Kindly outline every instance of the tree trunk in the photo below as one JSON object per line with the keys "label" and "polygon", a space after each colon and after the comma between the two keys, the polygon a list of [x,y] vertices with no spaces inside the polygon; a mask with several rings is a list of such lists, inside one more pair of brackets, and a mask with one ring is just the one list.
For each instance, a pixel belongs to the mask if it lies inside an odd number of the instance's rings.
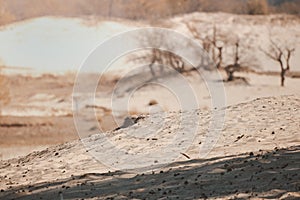
{"label": "tree trunk", "polygon": [[214,62],[216,63],[217,58],[216,57],[216,51],[215,53],[216,44],[217,40],[216,42],[216,33],[217,31],[216,26],[214,26],[213,31],[213,38],[212,42],[213,46],[212,51],[212,57]]}
{"label": "tree trunk", "polygon": [[280,62],[281,71],[281,75],[280,73],[281,79],[281,86],[283,87],[284,86],[285,76],[286,69],[284,68],[283,63],[281,60],[281,55],[278,60],[279,64]]}
{"label": "tree trunk", "polygon": [[239,64],[239,43],[238,42],[234,45],[236,46],[235,53],[235,59],[234,64],[237,65]]}
{"label": "tree trunk", "polygon": [[281,72],[281,86],[284,87],[285,75],[286,70],[284,68]]}
{"label": "tree trunk", "polygon": [[222,52],[223,48],[222,47],[218,47],[218,62],[217,67],[218,69],[221,68],[223,57]]}
{"label": "tree trunk", "polygon": [[233,76],[234,72],[235,71],[227,71],[227,77],[228,75],[227,81],[229,82],[234,80],[234,74]]}
{"label": "tree trunk", "polygon": [[156,76],[153,68],[153,64],[150,64],[149,66],[152,76],[155,77]]}

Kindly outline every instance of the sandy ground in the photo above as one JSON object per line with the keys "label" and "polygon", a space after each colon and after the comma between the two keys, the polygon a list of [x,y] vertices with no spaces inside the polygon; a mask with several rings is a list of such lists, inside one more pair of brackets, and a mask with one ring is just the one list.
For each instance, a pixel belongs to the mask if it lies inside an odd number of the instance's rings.
{"label": "sandy ground", "polygon": [[[7,106],[3,108],[0,120],[0,135],[6,138],[0,141],[0,154],[2,159],[7,159],[19,156],[23,156],[34,150],[39,150],[52,145],[59,144],[79,138],[79,136],[76,132],[72,115],[72,100],[71,96],[73,88],[74,75],[70,74],[64,75],[44,75],[36,77],[17,75],[10,75],[10,91],[11,101]],[[121,115],[116,117],[112,112],[111,101],[111,93],[116,77],[109,78],[101,83],[98,91],[95,105],[88,104],[88,106],[95,106],[98,120],[100,126],[103,131],[108,131],[113,130],[122,124],[125,118],[129,115],[145,114],[155,111],[154,107],[148,105],[153,99],[158,103],[159,109],[166,111],[177,111],[181,109],[175,96],[171,93],[166,88],[153,85],[146,86],[134,92],[130,100],[128,110],[125,107]],[[287,78],[286,83],[286,87],[279,87],[280,80],[278,76],[264,75],[259,75],[251,73],[245,74],[236,74],[249,79],[249,85],[237,83],[224,83],[227,105],[233,105],[238,103],[248,101],[260,97],[300,94],[300,90],[298,86],[300,80],[296,78]],[[186,78],[190,83],[199,101],[199,108],[203,111],[207,111],[211,109],[211,97],[204,81],[193,75],[187,75]],[[135,86],[133,81],[125,82],[123,90]],[[93,80],[98,77],[91,75],[88,79]],[[167,82],[173,80],[165,78]],[[94,127],[88,127],[92,130]],[[142,73],[141,77],[145,77]]]}
{"label": "sandy ground", "polygon": [[2,138],[0,142],[0,155],[1,159],[6,159],[18,156],[23,156],[35,150],[40,150],[51,145],[59,144],[78,138],[73,125],[72,113],[70,107],[72,87],[73,79],[69,83],[70,78],[68,74],[63,77],[50,75],[45,75],[33,78],[29,76],[14,75],[9,78],[10,102],[2,111],[2,115],[0,118],[0,134]]}
{"label": "sandy ground", "polygon": [[[165,199],[169,198],[188,199],[210,198],[217,199],[251,198],[256,199],[266,198],[281,199],[296,199],[300,197],[299,156],[299,134],[300,100],[299,96],[283,96],[281,97],[261,98],[226,108],[226,120],[219,139],[212,151],[204,158],[199,159],[199,150],[207,132],[210,116],[209,112],[194,111],[189,114],[190,118],[196,112],[199,119],[195,124],[199,127],[194,142],[188,150],[179,155],[175,162],[151,172],[137,173],[122,171],[115,171],[106,167],[93,159],[90,153],[97,149],[104,151],[101,142],[101,135],[94,135],[83,140],[83,144],[88,144],[91,149],[86,150],[80,141],[76,141],[33,153],[25,157],[1,162],[0,167],[1,185],[2,190],[0,194],[2,199],[90,199],[121,199],[125,198],[146,199]],[[166,127],[156,136],[157,140],[147,140],[136,137],[128,137],[127,133],[149,126],[153,126],[150,119],[146,117],[131,127],[108,133],[107,136],[117,145],[121,145],[125,149],[133,152],[133,156],[141,152],[150,152],[161,148],[166,144],[169,134],[178,131],[174,125],[179,123],[181,113],[174,113],[162,117],[166,122]],[[124,157],[119,157],[117,161],[127,163],[134,162]],[[107,149],[107,157],[100,158],[106,160],[113,160]]]}
{"label": "sandy ground", "polygon": [[0,155],[1,159],[5,159],[12,158],[18,156],[24,156],[31,152],[35,150],[42,150],[49,146],[58,144],[72,140],[78,138],[76,131],[73,125],[73,121],[72,117],[15,117],[9,116],[7,117],[0,117],[0,137],[4,139],[0,139]]}
{"label": "sandy ground", "polygon": [[[59,75],[50,74],[36,75],[20,75],[9,74],[10,103],[1,110],[0,127],[0,199],[208,199],[300,199],[299,169],[300,151],[299,119],[300,115],[300,79],[289,75],[286,79],[286,87],[280,87],[280,77],[266,70],[277,71],[279,67],[263,55],[258,47],[268,48],[268,30],[281,43],[290,45],[285,41],[292,41],[296,49],[295,55],[291,61],[291,71],[295,74],[299,73],[299,19],[283,15],[263,17],[239,16],[228,14],[193,13],[162,21],[157,25],[171,28],[189,36],[186,23],[191,23],[206,33],[212,30],[212,23],[218,24],[218,30],[225,34],[234,30],[233,38],[240,37],[242,51],[248,48],[252,51],[241,61],[252,61],[263,68],[257,69],[261,73],[235,73],[249,82],[224,82],[226,108],[220,109],[226,112],[224,125],[220,128],[220,135],[208,135],[212,116],[212,97],[205,81],[195,73],[185,73],[184,77],[199,101],[198,109],[180,112],[181,106],[177,99],[178,95],[159,85],[149,84],[136,90],[140,80],[147,82],[152,78],[148,69],[122,80],[121,88],[114,88],[123,72],[119,71],[111,72],[101,80],[97,89],[95,102],[84,101],[79,105],[78,101],[86,99],[88,94],[80,94],[72,106],[72,96],[75,74],[67,73]],[[66,19],[46,17],[22,23],[22,27],[30,26],[32,30],[38,30],[42,47],[52,33],[41,31],[40,26],[45,20],[55,24],[60,22],[63,30],[55,30],[53,38],[70,34],[64,30]],[[105,36],[139,26],[121,20],[116,22],[99,23],[99,30],[106,29]],[[78,134],[73,117],[74,110],[78,105],[89,112],[82,113],[77,110],[78,116],[87,116],[83,134]],[[169,84],[180,87],[177,79],[168,75],[158,78],[163,85]],[[11,36],[11,41],[16,41],[10,31],[20,34],[13,23],[10,29],[1,28],[2,34]],[[84,24],[82,19],[69,19],[74,22],[69,31],[81,29]],[[141,116],[131,125],[122,124],[128,116]],[[100,77],[88,73],[85,78],[87,85]],[[128,106],[113,105],[113,101],[120,102],[128,102]],[[12,58],[25,66],[23,53],[19,59]],[[97,125],[89,116],[95,110]],[[98,37],[97,31],[84,32]],[[71,55],[67,50],[52,45],[53,50],[58,48]],[[64,66],[52,59],[53,66]],[[14,55],[4,46],[4,50],[9,56]],[[231,48],[226,48],[225,55],[232,53]],[[147,168],[127,170],[138,166]],[[124,59],[116,65],[124,66]],[[58,52],[59,56],[68,59],[64,54]],[[127,152],[116,151],[116,146]],[[85,55],[85,50],[81,49],[80,56]],[[78,49],[75,42],[71,49]],[[46,59],[41,58],[41,63],[46,63]],[[225,73],[221,71],[221,76],[225,79]],[[99,135],[99,127],[104,133]],[[30,41],[26,37],[21,40]],[[115,95],[112,102],[111,94]],[[26,43],[25,47],[32,46]]]}

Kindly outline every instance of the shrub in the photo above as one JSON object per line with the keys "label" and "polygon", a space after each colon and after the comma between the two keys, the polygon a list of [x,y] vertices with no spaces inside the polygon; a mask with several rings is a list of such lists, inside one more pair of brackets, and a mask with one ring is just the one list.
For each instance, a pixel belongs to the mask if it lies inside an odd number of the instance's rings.
{"label": "shrub", "polygon": [[247,3],[246,8],[247,6],[247,14],[254,15],[259,15],[268,14],[269,10],[269,8],[267,0],[248,0]]}

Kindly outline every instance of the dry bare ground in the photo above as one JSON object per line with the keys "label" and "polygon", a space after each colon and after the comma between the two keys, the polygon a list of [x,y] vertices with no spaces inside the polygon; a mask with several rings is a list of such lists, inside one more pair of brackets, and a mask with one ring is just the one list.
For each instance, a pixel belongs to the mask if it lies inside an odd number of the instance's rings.
{"label": "dry bare ground", "polygon": [[[5,199],[125,199],[212,199],[232,199],[236,198],[245,199],[251,198],[258,199],[300,199],[300,179],[299,175],[300,157],[300,137],[299,133],[300,123],[300,96],[293,96],[261,98],[245,103],[230,106],[226,108],[226,119],[220,139],[214,148],[206,158],[199,159],[198,150],[205,138],[211,116],[209,112],[193,111],[189,113],[192,117],[195,113],[199,115],[199,121],[190,123],[199,126],[193,145],[184,154],[191,158],[182,156],[168,166],[161,169],[143,174],[128,173],[123,171],[115,171],[109,172],[107,167],[95,161],[82,145],[81,141],[75,141],[30,154],[25,157],[0,162],[1,189],[0,198]],[[106,134],[111,140],[131,151],[143,149],[151,151],[165,144],[165,138],[176,131],[180,113],[173,112],[163,117],[167,124],[159,133],[156,140],[149,140],[125,137],[127,133],[133,130],[141,130],[152,122],[148,117],[144,118],[131,127],[110,132]],[[94,135],[83,140],[88,144],[101,150],[101,145],[97,141],[101,135]],[[132,162],[121,158],[119,162]],[[107,156],[102,159],[112,159]]]}
{"label": "dry bare ground", "polygon": [[[258,58],[264,70],[277,70],[278,66],[265,58],[258,49],[259,45],[267,48],[269,32],[285,41],[294,41],[296,50],[290,73],[284,88],[279,87],[279,76],[274,72],[245,72],[238,74],[250,80],[248,86],[234,82],[225,84],[228,105],[225,124],[217,144],[207,157],[199,159],[199,149],[204,142],[211,116],[209,110],[211,99],[204,82],[196,83],[193,76],[188,77],[201,101],[200,109],[189,113],[190,116],[198,115],[200,119],[195,122],[189,117],[185,119],[190,127],[199,126],[193,145],[168,166],[161,169],[143,174],[130,173],[122,171],[115,171],[95,161],[79,140],[68,142],[78,138],[73,124],[71,98],[74,76],[57,76],[49,74],[33,77],[16,75],[9,78],[11,102],[3,110],[0,120],[0,137],[5,139],[0,140],[0,156],[5,159],[22,155],[23,157],[0,161],[0,199],[123,199],[165,199],[169,198],[188,199],[208,198],[215,199],[254,198],[295,199],[300,198],[299,165],[300,151],[299,118],[300,96],[290,94],[299,94],[299,79],[293,78],[299,69],[298,61],[300,53],[299,48],[299,18],[287,15],[251,16],[225,14],[194,13],[175,17],[167,20],[163,24],[189,35],[186,25],[187,21],[193,24],[200,30],[211,30],[213,21],[217,26],[218,30],[226,33],[234,31],[239,38],[246,43],[246,48],[251,48],[251,58]],[[150,127],[155,130],[161,128],[159,124],[152,123],[153,118],[145,117],[131,127],[106,132],[106,136],[117,144],[130,152],[151,151],[165,145],[174,132],[178,131],[180,113],[174,112],[165,115],[154,115],[158,120],[163,119],[166,123],[155,137],[146,139],[127,137],[128,133],[145,131],[145,127]],[[163,90],[153,87],[147,87],[134,97],[132,114],[146,113],[155,100],[167,110],[175,110],[170,99]],[[98,120],[104,129],[109,130],[116,128],[112,121],[109,95],[118,77],[104,79],[100,87],[105,95],[99,94],[98,105],[88,105],[99,110]],[[103,150],[98,142],[100,135],[94,135],[82,140],[94,149]],[[119,162],[128,163],[133,161],[121,157]],[[101,159],[108,160],[113,159],[105,154]],[[45,149],[24,156],[33,150]],[[277,96],[284,93],[290,96]],[[156,94],[158,99],[152,99]]]}

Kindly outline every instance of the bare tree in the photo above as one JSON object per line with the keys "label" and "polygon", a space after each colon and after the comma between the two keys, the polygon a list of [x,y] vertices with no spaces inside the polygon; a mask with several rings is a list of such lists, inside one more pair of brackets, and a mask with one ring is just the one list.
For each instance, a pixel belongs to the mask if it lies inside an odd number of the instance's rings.
{"label": "bare tree", "polygon": [[145,56],[151,59],[149,67],[152,74],[154,78],[157,75],[153,67],[155,64],[159,65],[159,70],[161,74],[164,72],[164,65],[172,67],[172,68],[181,73],[185,71],[185,63],[181,57],[171,52],[159,49],[153,48],[150,54]]}
{"label": "bare tree", "polygon": [[[240,54],[247,54],[241,51],[240,46],[241,42],[238,36],[234,37],[234,39],[230,38],[229,33],[222,33],[218,30],[216,26],[214,26],[212,32],[210,36],[204,36],[206,37],[201,36],[201,32],[196,29],[191,23],[186,23],[187,28],[191,33],[195,39],[201,41],[204,50],[208,52],[213,60],[217,69],[225,68],[224,69],[227,75],[227,81],[232,81],[236,79],[240,79],[248,84],[248,82],[245,78],[241,77],[234,77],[234,72],[241,71],[245,70],[245,67],[241,67],[241,62],[240,64],[241,58],[246,63],[248,63],[246,56]],[[229,47],[233,47],[235,53],[227,57],[230,57],[230,60],[233,60],[233,64],[231,64],[224,66],[223,60],[224,58],[224,49]]]}
{"label": "bare tree", "polygon": [[295,50],[295,48],[287,47],[281,47],[275,42],[271,39],[270,40],[270,45],[269,50],[265,50],[262,48],[259,49],[268,57],[276,62],[280,65],[281,73],[280,71],[281,83],[282,88],[285,84],[285,78],[286,72],[290,70],[290,60],[292,55]]}
{"label": "bare tree", "polygon": [[229,46],[231,50],[232,48],[232,53],[230,57],[231,59],[232,64],[227,65],[224,69],[225,69],[227,76],[227,81],[242,80],[244,83],[249,84],[247,78],[243,77],[239,77],[234,75],[235,72],[247,72],[254,71],[253,68],[255,68],[259,67],[257,58],[252,55],[251,52],[253,50],[253,46],[251,46],[251,41],[246,38],[241,39],[239,36],[235,35],[234,36],[228,43],[227,46]]}
{"label": "bare tree", "polygon": [[185,72],[186,71],[185,67],[186,65],[183,59],[179,56],[171,52],[163,50],[156,48],[154,48],[147,52],[142,55],[133,55],[135,56],[130,58],[130,61],[138,62],[148,62],[149,64],[149,68],[151,73],[154,78],[159,76],[166,72],[165,66],[168,66],[181,73]]}
{"label": "bare tree", "polygon": [[[152,77],[158,77],[158,76],[163,74],[163,73],[167,72],[167,70],[166,66],[170,67],[179,72],[180,73],[182,73],[186,71],[186,63],[183,58],[182,58],[174,53],[171,52],[163,49],[174,49],[173,45],[169,40],[169,38],[165,38],[166,36],[165,34],[161,34],[155,33],[157,34],[152,34],[150,31],[149,33],[142,36],[139,40],[140,43],[146,46],[153,47],[158,47],[156,48],[151,48],[151,50],[148,50],[142,54],[136,55],[134,55],[133,59],[131,56],[130,61],[134,61],[139,63],[141,62],[145,62],[149,63],[149,68],[152,75]],[[166,47],[161,49],[160,47]]]}
{"label": "bare tree", "polygon": [[235,72],[240,71],[241,71],[241,66],[239,62],[240,60],[240,53],[239,49],[240,45],[240,41],[241,40],[237,39],[234,46],[235,46],[234,61],[234,63],[226,66],[225,69],[225,70],[227,74],[227,81],[233,81],[235,79],[234,74]]}
{"label": "bare tree", "polygon": [[219,34],[216,26],[213,26],[213,29],[212,36],[202,36],[200,31],[194,26],[190,23],[186,22],[188,23],[185,23],[186,26],[195,39],[201,42],[202,44],[203,49],[210,54],[211,57],[216,65],[217,68],[221,68],[222,67],[223,57],[223,52],[224,46],[227,41],[226,36]]}
{"label": "bare tree", "polygon": [[[236,35],[233,37],[236,39],[229,38],[230,34],[221,34],[214,25],[211,35],[203,37],[198,29],[190,23],[185,23],[189,31],[190,31],[194,38],[202,42],[203,49],[207,51],[213,59],[214,63],[216,63],[216,68],[221,68],[223,64],[223,56],[224,54],[223,49],[225,46],[225,50],[229,48],[233,49],[233,54],[229,56],[225,51],[225,62],[228,61],[227,57],[231,58],[233,63],[223,67],[227,75],[227,81],[232,81],[237,79],[242,80],[247,84],[249,83],[246,78],[242,77],[238,77],[234,76],[235,72],[247,72],[252,71],[251,67],[258,67],[256,58],[250,53],[251,49],[251,41],[246,38],[241,39]],[[281,86],[284,86],[286,72],[290,70],[290,60],[296,48],[286,47],[281,47],[277,43],[270,39],[271,43],[269,51],[262,50],[266,55],[273,60],[279,63],[281,70],[280,76],[281,78]],[[221,41],[224,44],[220,44]]]}

